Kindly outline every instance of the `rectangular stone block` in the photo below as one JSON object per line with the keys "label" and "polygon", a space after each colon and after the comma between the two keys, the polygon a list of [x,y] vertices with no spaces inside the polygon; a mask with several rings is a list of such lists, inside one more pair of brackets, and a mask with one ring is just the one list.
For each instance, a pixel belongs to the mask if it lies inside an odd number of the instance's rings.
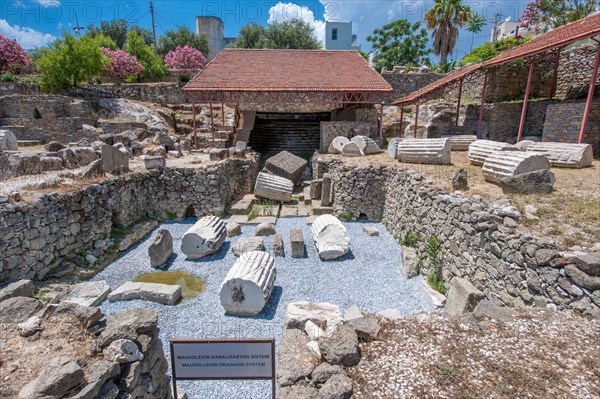
{"label": "rectangular stone block", "polygon": [[307,164],[306,160],[295,155],[287,151],[282,151],[267,160],[265,164],[265,169],[274,174],[290,180],[297,184],[304,173]]}
{"label": "rectangular stone block", "polygon": [[302,258],[304,255],[304,250],[305,246],[304,241],[302,230],[298,229],[294,229],[290,231],[291,253],[291,258]]}
{"label": "rectangular stone block", "polygon": [[332,201],[333,183],[330,175],[326,173],[323,177],[322,187],[321,200],[321,205],[327,207],[331,205]]}
{"label": "rectangular stone block", "polygon": [[310,186],[310,198],[313,200],[320,200],[322,195],[322,190],[323,180],[321,179],[317,179],[319,180],[315,180],[311,181]]}
{"label": "rectangular stone block", "polygon": [[118,174],[125,173],[129,171],[129,155],[126,154],[111,146],[107,145],[102,147],[102,165],[104,172],[112,174]]}

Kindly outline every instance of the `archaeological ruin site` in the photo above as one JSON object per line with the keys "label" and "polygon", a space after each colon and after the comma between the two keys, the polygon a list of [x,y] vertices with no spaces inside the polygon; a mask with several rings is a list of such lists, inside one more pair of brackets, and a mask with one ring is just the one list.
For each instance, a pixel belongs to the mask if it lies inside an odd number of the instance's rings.
{"label": "archaeological ruin site", "polygon": [[186,82],[88,83],[55,93],[45,93],[35,82],[0,82],[0,398],[146,398],[338,398],[600,398],[600,62],[600,13],[544,33],[491,59],[442,73],[402,66],[377,72],[358,51],[226,48]]}

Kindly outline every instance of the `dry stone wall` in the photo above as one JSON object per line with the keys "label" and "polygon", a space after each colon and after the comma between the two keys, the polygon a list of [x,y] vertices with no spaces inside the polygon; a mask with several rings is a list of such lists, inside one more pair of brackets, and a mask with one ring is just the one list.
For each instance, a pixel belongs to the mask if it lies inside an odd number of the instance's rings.
{"label": "dry stone wall", "polygon": [[377,124],[370,122],[337,121],[332,122],[326,121],[321,121],[321,150],[326,151],[333,140],[339,136],[350,138],[361,135],[374,138],[377,133]]}
{"label": "dry stone wall", "polygon": [[515,307],[533,306],[544,307],[548,305],[585,311],[600,306],[600,290],[591,282],[595,277],[578,274],[574,259],[561,257],[557,249],[551,241],[520,233],[504,224],[505,217],[519,219],[515,209],[504,203],[491,204],[481,201],[456,197],[435,188],[416,172],[399,167],[366,166],[362,167],[351,166],[328,156],[316,157],[312,160],[315,173],[326,173],[332,178],[334,211],[341,215],[354,216],[366,215],[370,220],[382,219],[391,233],[403,240],[410,233],[418,238],[415,248],[418,255],[425,260],[419,272],[426,276],[430,270],[427,260],[426,241],[435,235],[443,244],[439,255],[445,282],[456,276],[465,278],[486,294],[487,298],[497,303]]}
{"label": "dry stone wall", "polygon": [[182,91],[183,83],[154,83],[152,84],[132,84],[110,85],[86,85],[81,87],[70,89],[69,94],[77,96],[99,98],[122,98],[165,105],[168,104],[177,104],[188,103]]}
{"label": "dry stone wall", "polygon": [[431,73],[408,73],[403,70],[397,69],[391,71],[383,70],[380,75],[391,85],[394,91],[391,96],[391,101],[397,100],[432,83],[438,80],[444,76],[443,74]]}
{"label": "dry stone wall", "polygon": [[0,252],[3,256],[0,260],[0,282],[25,278],[42,278],[55,269],[79,258],[88,251],[100,262],[105,255],[106,241],[110,238],[111,232],[116,225],[130,227],[141,220],[154,219],[166,219],[174,213],[178,217],[217,214],[224,209],[228,201],[237,193],[250,193],[258,168],[255,158],[229,160],[207,165],[199,169],[167,168],[161,172],[135,173],[122,177],[113,178],[98,184],[93,184],[74,192],[44,195],[33,203],[5,203],[0,205]]}
{"label": "dry stone wall", "polygon": [[[578,142],[585,106],[585,102],[580,101],[576,102],[570,101],[553,104],[549,104],[546,113],[544,124],[542,141],[574,143]],[[592,145],[594,150],[594,154],[600,154],[600,99],[595,99],[591,107],[584,138],[584,142]]]}

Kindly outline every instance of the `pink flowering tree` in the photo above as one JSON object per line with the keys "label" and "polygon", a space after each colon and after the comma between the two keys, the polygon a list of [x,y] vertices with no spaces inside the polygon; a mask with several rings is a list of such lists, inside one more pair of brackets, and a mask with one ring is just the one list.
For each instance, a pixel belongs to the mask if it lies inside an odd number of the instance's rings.
{"label": "pink flowering tree", "polygon": [[164,60],[166,65],[171,69],[180,69],[184,70],[189,69],[202,69],[206,65],[207,61],[202,52],[195,48],[186,45],[182,47],[178,46],[173,50],[167,53]]}
{"label": "pink flowering tree", "polygon": [[110,75],[124,81],[127,79],[135,77],[141,73],[144,69],[144,66],[138,61],[137,57],[123,50],[116,50],[114,51],[103,47],[103,55],[109,59],[109,61],[106,68]]}
{"label": "pink flowering tree", "polygon": [[31,60],[23,48],[15,40],[11,40],[1,34],[0,35],[0,73],[8,72],[19,73],[21,68],[28,66],[30,64]]}
{"label": "pink flowering tree", "polygon": [[537,32],[541,30],[546,30],[558,27],[576,21],[589,15],[595,11],[598,3],[598,0],[535,0],[526,4],[524,12],[521,16],[521,27],[528,28]]}

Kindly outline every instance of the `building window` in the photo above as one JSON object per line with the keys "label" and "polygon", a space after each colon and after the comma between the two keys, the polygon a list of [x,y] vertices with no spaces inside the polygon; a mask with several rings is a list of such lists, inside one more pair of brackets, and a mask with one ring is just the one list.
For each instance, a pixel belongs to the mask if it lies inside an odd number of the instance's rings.
{"label": "building window", "polygon": [[338,29],[336,28],[332,28],[332,32],[331,39],[333,40],[337,40],[338,38]]}

